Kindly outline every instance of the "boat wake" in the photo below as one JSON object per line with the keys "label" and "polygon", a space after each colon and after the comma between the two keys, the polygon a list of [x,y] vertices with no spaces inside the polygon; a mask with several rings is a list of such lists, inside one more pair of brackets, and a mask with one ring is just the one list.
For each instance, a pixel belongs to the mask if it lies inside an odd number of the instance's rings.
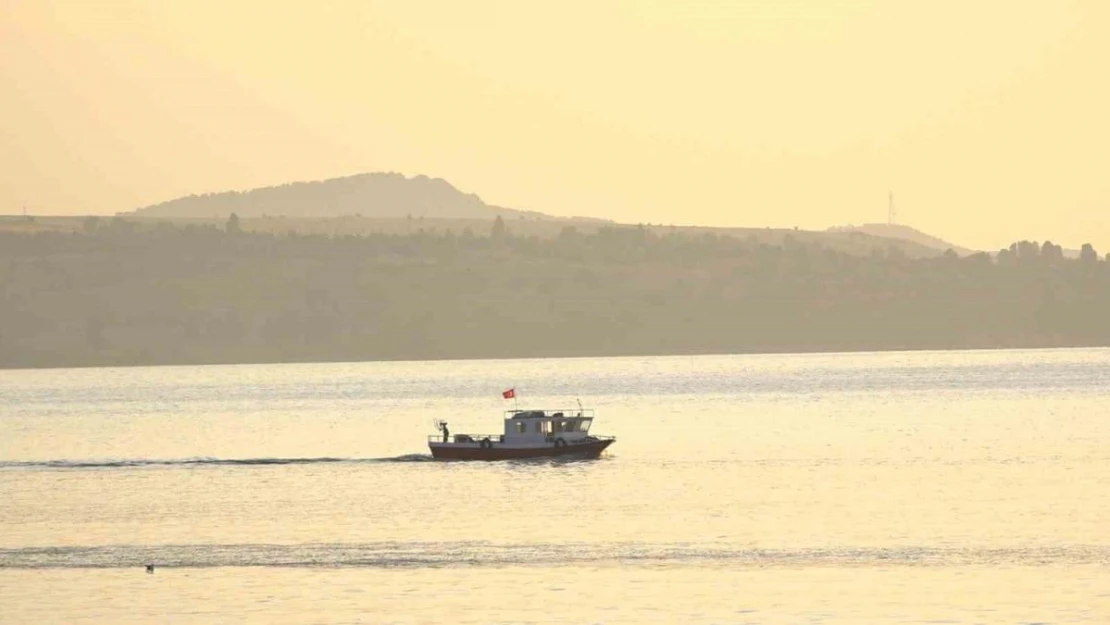
{"label": "boat wake", "polygon": [[327,457],[305,458],[255,458],[233,459],[206,458],[168,459],[123,459],[101,460],[57,460],[35,461],[0,461],[0,469],[100,469],[154,467],[210,466],[229,465],[233,466],[317,464],[415,462],[427,462],[435,460],[428,454],[407,454],[394,457],[370,458],[349,458]]}

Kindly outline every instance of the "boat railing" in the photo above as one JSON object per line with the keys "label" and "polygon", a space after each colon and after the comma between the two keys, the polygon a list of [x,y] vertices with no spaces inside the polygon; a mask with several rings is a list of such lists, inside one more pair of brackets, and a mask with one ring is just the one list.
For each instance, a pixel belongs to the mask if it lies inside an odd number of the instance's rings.
{"label": "boat railing", "polygon": [[514,409],[506,411],[505,414],[507,419],[518,418],[527,418],[531,417],[536,418],[594,418],[594,409],[570,408],[564,409]]}
{"label": "boat railing", "polygon": [[446,442],[441,434],[428,435],[428,442],[434,442],[441,443],[445,442],[455,443],[479,443],[487,438],[492,442],[496,443],[503,442],[504,433],[494,434],[485,434],[453,433],[448,436]]}

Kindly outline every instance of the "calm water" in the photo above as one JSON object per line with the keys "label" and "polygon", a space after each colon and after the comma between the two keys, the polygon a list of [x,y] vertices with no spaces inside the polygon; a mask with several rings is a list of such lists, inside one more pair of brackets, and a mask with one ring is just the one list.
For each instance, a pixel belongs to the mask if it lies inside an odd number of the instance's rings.
{"label": "calm water", "polygon": [[[0,623],[1110,623],[1110,350],[1062,350],[136,368],[0,372]],[[497,432],[508,387],[516,387],[523,407],[595,407],[594,433],[617,435],[618,442],[598,461],[459,463],[430,462],[424,442],[434,418],[446,418],[455,432]]]}

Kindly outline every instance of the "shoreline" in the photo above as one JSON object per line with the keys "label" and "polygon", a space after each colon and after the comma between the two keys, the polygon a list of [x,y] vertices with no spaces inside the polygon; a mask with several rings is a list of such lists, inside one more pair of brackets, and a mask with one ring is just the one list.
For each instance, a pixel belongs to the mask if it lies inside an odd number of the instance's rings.
{"label": "shoreline", "polygon": [[602,351],[597,353],[496,355],[480,356],[424,356],[353,359],[342,358],[332,359],[295,358],[283,359],[201,359],[190,361],[60,364],[33,365],[29,366],[0,364],[0,371],[28,371],[74,369],[234,366],[256,366],[294,364],[352,364],[375,363],[448,362],[469,362],[523,360],[578,360],[594,358],[618,359],[623,358],[659,358],[713,356],[778,356],[886,354],[936,352],[988,352],[1086,350],[1109,349],[1109,344],[1025,344],[951,347],[939,346],[909,346],[882,348],[836,348],[786,349],[770,348],[739,351],[724,351],[702,350],[655,352]]}

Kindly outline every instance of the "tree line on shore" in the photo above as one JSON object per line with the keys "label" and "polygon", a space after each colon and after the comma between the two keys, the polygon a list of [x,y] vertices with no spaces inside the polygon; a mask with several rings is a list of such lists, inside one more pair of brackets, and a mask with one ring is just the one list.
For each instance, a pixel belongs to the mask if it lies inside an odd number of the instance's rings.
{"label": "tree line on shore", "polygon": [[710,233],[659,233],[643,228],[603,227],[587,233],[568,226],[555,238],[515,236],[499,217],[486,232],[432,232],[335,236],[243,232],[235,216],[223,227],[168,224],[137,226],[124,220],[91,223],[79,232],[0,233],[0,367],[26,367],[717,353],[1090,346],[1110,346],[1110,261],[1085,244],[1078,259],[1067,259],[1058,244],[1021,241],[992,255],[943,253],[931,258],[909,258],[896,247],[859,256],[788,236],[777,244]]}

